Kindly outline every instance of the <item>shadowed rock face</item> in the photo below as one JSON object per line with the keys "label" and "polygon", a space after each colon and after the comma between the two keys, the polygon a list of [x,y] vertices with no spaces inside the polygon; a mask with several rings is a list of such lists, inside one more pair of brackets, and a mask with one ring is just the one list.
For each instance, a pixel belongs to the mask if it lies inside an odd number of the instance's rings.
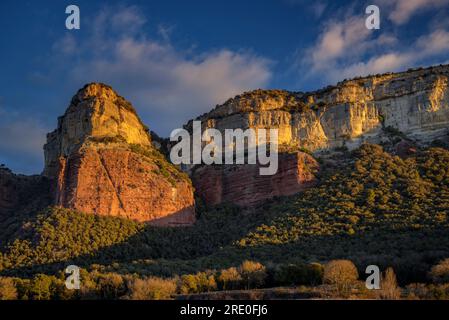
{"label": "shadowed rock face", "polygon": [[75,150],[79,149],[85,145],[97,142],[125,142],[129,144],[138,144],[144,146],[151,146],[151,140],[146,128],[142,123],[131,104],[122,97],[116,94],[112,88],[103,84],[94,84],[87,85],[76,93],[63,116],[58,118],[58,125],[57,129],[47,135],[47,142],[44,147],[45,155],[45,164],[44,175],[49,176],[55,176],[60,156],[69,156]]}
{"label": "shadowed rock face", "polygon": [[8,168],[0,168],[0,218],[5,215],[27,213],[33,212],[51,204],[50,182],[47,178],[40,176],[29,176],[13,174]]}
{"label": "shadowed rock face", "polygon": [[110,87],[100,84],[90,84],[79,91],[74,97],[64,116],[59,118],[57,129],[48,135],[45,147],[45,164],[44,175],[53,181],[55,200],[56,205],[94,214],[116,216],[163,225],[191,225],[195,220],[193,189],[189,178],[172,165],[152,146],[149,134],[130,104],[114,92]]}

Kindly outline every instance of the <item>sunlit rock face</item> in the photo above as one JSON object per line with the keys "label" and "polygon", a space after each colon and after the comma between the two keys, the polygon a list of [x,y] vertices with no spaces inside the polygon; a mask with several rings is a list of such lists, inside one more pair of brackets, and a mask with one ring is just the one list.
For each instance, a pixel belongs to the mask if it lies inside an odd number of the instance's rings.
{"label": "sunlit rock face", "polygon": [[[388,140],[388,132],[400,133],[400,139],[404,138],[408,141],[398,145],[398,152],[405,154],[414,150],[411,146],[404,151],[404,145],[428,144],[437,139],[447,139],[449,130],[449,95],[448,86],[449,66],[440,66],[431,68],[379,75],[345,81],[318,91],[306,93],[277,90],[257,90],[237,96],[196,119],[202,122],[202,129],[215,128],[223,132],[227,129],[278,129],[279,147],[281,154],[279,158],[279,168],[290,168],[286,171],[280,171],[271,178],[258,177],[254,165],[228,166],[214,169],[203,167],[192,170],[194,184],[199,194],[207,204],[229,202],[247,206],[256,205],[269,197],[286,195],[303,190],[313,184],[315,178],[313,174],[303,175],[304,169],[313,162],[309,158],[302,156],[296,160],[290,155],[281,153],[307,149],[316,156],[325,151],[331,151],[337,147],[356,148],[364,142],[379,143]],[[185,127],[192,132],[193,119]],[[310,165],[318,170],[318,165]]]}
{"label": "sunlit rock face", "polygon": [[86,86],[74,96],[66,112],[58,121],[58,128],[47,136],[47,143],[44,147],[45,153],[45,164],[44,175],[53,181],[54,203],[59,206],[78,210],[82,212],[102,215],[117,216],[160,225],[180,226],[194,224],[195,218],[193,188],[189,178],[172,165],[153,147],[148,130],[142,123],[131,104],[106,85],[94,83]]}
{"label": "sunlit rock face", "polygon": [[131,104],[122,97],[116,94],[112,88],[103,84],[96,83],[92,83],[79,90],[72,100],[64,115],[58,119],[58,125],[57,129],[47,135],[47,143],[44,147],[45,153],[45,166],[44,175],[52,175],[55,166],[57,166],[59,157],[68,155],[74,150],[78,149],[82,146],[100,140],[107,140],[120,139],[129,144],[138,144],[146,146],[151,146],[151,140],[146,128],[142,123]]}
{"label": "sunlit rock face", "polygon": [[[394,128],[418,142],[426,143],[447,134],[449,122],[449,97],[448,86],[449,66],[440,66],[430,68],[368,77],[345,81],[318,91],[308,93],[290,92],[279,90],[257,90],[237,96],[196,119],[203,121],[204,128],[216,128],[220,130],[238,128],[275,128],[279,130],[279,144],[282,146],[306,148],[314,153],[344,145],[351,149],[356,147],[365,141],[377,143],[381,141],[384,134],[383,128],[390,127]],[[193,122],[189,122],[186,127],[190,128]]]}

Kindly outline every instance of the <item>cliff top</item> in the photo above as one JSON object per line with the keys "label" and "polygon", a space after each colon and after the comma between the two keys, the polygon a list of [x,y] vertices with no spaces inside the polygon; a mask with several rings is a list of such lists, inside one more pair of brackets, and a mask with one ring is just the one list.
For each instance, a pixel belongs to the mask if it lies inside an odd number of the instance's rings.
{"label": "cliff top", "polygon": [[[353,88],[373,88],[388,83],[398,82],[422,78],[434,75],[449,75],[449,64],[444,65],[432,66],[425,68],[416,68],[401,72],[390,72],[345,80],[318,90],[308,92],[280,90],[278,89],[258,89],[246,92],[229,99],[225,103],[216,106],[213,110],[198,117],[197,119],[214,118],[218,118],[241,112],[275,110],[296,111],[300,111],[308,107],[317,108],[332,101],[338,103],[351,102],[351,96]],[[353,98],[358,99],[355,92]]]}
{"label": "cliff top", "polygon": [[98,145],[110,147],[121,145],[134,144],[151,147],[151,140],[148,127],[143,124],[132,105],[127,100],[116,93],[110,86],[100,83],[91,83],[86,85],[74,95],[69,106],[63,116],[59,117],[57,129],[47,135],[47,142],[44,147],[45,153],[45,167],[44,172],[47,176],[56,167],[59,157],[64,157],[85,146],[94,147]]}
{"label": "cliff top", "polygon": [[112,101],[117,105],[124,108],[129,111],[137,115],[136,111],[130,102],[129,102],[123,97],[117,94],[115,90],[110,86],[103,83],[99,83],[93,82],[87,84],[76,93],[73,97],[71,101],[70,105],[76,106],[81,102],[85,100],[95,99],[100,99]]}

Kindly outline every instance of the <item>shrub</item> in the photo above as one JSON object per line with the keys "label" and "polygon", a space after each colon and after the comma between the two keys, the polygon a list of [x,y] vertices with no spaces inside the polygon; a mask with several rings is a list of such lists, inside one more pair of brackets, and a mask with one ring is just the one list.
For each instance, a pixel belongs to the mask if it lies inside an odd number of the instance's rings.
{"label": "shrub", "polygon": [[122,276],[118,274],[112,273],[106,274],[100,274],[98,281],[98,288],[100,292],[100,297],[106,299],[116,299],[122,296],[126,293],[126,288],[124,280]]}
{"label": "shrub", "polygon": [[180,292],[184,294],[194,293],[198,293],[214,291],[217,289],[217,286],[214,275],[204,272],[200,272],[196,274],[182,275],[180,282]]}
{"label": "shrub", "polygon": [[170,299],[172,295],[176,293],[177,285],[176,280],[172,279],[164,279],[156,277],[150,277],[145,279],[134,279],[129,285],[129,292],[128,298],[132,300],[165,300]]}
{"label": "shrub", "polygon": [[400,299],[401,295],[401,291],[397,284],[397,281],[396,276],[393,269],[392,268],[388,268],[385,272],[383,276],[381,281],[380,288],[381,288],[378,293],[380,298],[382,299],[391,300],[395,300]]}
{"label": "shrub", "polygon": [[428,300],[432,299],[441,300],[449,300],[449,284],[430,284],[414,283],[406,286],[406,294],[407,299],[421,299]]}
{"label": "shrub", "polygon": [[345,292],[358,278],[358,272],[356,267],[351,261],[347,260],[332,260],[325,265],[323,275],[323,283],[333,285],[337,288],[339,292]]}
{"label": "shrub", "polygon": [[245,289],[249,289],[256,288],[263,286],[267,275],[265,267],[261,263],[252,261],[245,260],[239,268],[245,288]]}
{"label": "shrub", "polygon": [[2,278],[4,277],[0,278],[0,300],[16,300],[18,297],[18,293],[16,287],[12,278]]}
{"label": "shrub", "polygon": [[94,137],[90,137],[89,140],[94,142],[97,143],[109,144],[114,143],[126,143],[126,139],[122,136],[121,135],[117,135],[115,136],[106,136]]}
{"label": "shrub", "polygon": [[281,265],[276,268],[274,274],[274,281],[276,285],[313,285],[322,282],[323,266],[317,263],[307,265],[305,264],[295,264]]}
{"label": "shrub", "polygon": [[50,300],[52,297],[52,293],[54,290],[54,285],[56,282],[56,277],[43,274],[37,274],[32,280],[29,284],[28,290],[28,297],[33,300]]}
{"label": "shrub", "polygon": [[446,259],[441,261],[437,264],[438,265],[433,266],[429,274],[430,277],[434,283],[448,283],[449,281],[449,258]]}
{"label": "shrub", "polygon": [[240,288],[242,280],[242,276],[241,275],[235,267],[232,267],[227,269],[221,270],[220,274],[217,279],[220,285],[223,290],[233,290]]}
{"label": "shrub", "polygon": [[318,263],[312,263],[308,265],[308,276],[307,276],[309,284],[314,285],[318,285],[316,284],[322,283],[323,279],[324,267],[322,264]]}

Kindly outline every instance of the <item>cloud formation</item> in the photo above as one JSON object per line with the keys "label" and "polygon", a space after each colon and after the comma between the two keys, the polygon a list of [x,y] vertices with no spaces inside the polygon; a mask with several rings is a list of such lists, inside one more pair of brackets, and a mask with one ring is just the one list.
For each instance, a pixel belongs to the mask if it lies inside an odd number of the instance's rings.
{"label": "cloud formation", "polygon": [[388,18],[394,23],[398,25],[402,25],[408,22],[412,16],[419,12],[430,9],[441,8],[445,6],[449,5],[449,0],[382,0],[380,3],[384,5],[390,12]]}
{"label": "cloud formation", "polygon": [[302,80],[322,78],[328,83],[333,83],[344,79],[399,70],[427,63],[444,62],[436,59],[449,50],[449,32],[442,28],[438,28],[427,34],[422,35],[410,43],[404,43],[394,34],[381,31],[381,33],[369,30],[365,26],[365,16],[348,15],[339,20],[335,19],[326,23],[316,41],[311,47],[299,52],[297,66],[303,76]]}
{"label": "cloud formation", "polygon": [[[157,31],[162,39],[151,38],[140,32],[146,21],[135,7],[127,7],[115,11],[103,10],[94,21],[89,30],[90,36],[87,41],[74,44],[75,39],[69,35],[54,44],[55,53],[65,56],[69,55],[76,56],[77,63],[71,66],[68,78],[76,84],[96,81],[108,83],[134,104],[152,130],[165,135],[191,118],[212,109],[216,105],[241,92],[265,86],[271,78],[270,61],[251,52],[242,50],[237,52],[224,48],[211,51],[198,53],[175,48],[170,41],[170,28],[160,25]],[[113,30],[105,30],[106,26]]]}
{"label": "cloud formation", "polygon": [[13,170],[29,174],[42,171],[43,146],[48,129],[34,119],[14,113],[4,111],[0,107],[0,138],[0,162],[5,163]]}

